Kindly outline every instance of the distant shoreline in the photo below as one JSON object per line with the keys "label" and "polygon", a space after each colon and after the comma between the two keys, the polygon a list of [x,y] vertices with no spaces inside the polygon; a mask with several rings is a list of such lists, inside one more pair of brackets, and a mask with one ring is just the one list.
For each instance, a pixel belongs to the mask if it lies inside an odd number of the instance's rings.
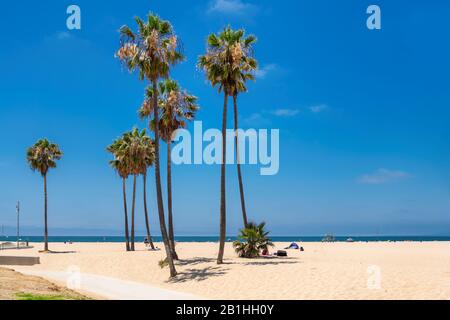
{"label": "distant shoreline", "polygon": [[[441,241],[450,241],[450,236],[354,236],[348,235],[350,236],[335,236],[335,242],[345,242],[350,238],[355,242],[398,242],[411,241],[418,242]],[[123,242],[124,238],[121,236],[72,236],[49,236],[49,242],[57,243],[68,242],[78,242],[87,243],[91,242],[114,243]],[[270,238],[275,242],[321,242],[324,236],[274,236]],[[218,242],[219,238],[216,236],[180,236],[174,238],[178,242]],[[28,236],[24,235],[20,237],[21,241],[27,241],[33,243],[43,242],[43,236]],[[0,241],[5,242],[5,241],[14,242],[16,241],[16,236],[12,235],[13,236],[0,236]],[[145,238],[144,236],[136,236],[136,242],[143,242]],[[152,239],[157,242],[163,241],[160,236],[156,236]],[[227,237],[227,241],[233,241],[237,238],[232,236]]]}

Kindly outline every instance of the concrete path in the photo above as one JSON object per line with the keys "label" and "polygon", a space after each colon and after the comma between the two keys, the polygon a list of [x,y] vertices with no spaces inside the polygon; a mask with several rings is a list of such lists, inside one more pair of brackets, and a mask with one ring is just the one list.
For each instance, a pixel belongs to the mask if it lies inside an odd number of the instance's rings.
{"label": "concrete path", "polygon": [[90,274],[71,272],[43,271],[22,269],[17,268],[18,271],[24,274],[38,276],[54,281],[71,289],[93,294],[107,299],[116,300],[198,300],[202,298],[190,294],[154,287],[135,282],[121,280],[119,279]]}

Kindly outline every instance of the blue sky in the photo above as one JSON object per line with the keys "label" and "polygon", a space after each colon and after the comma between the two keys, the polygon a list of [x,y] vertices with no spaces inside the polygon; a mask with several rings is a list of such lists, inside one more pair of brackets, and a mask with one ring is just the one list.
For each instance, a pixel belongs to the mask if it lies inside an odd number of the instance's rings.
{"label": "blue sky", "polygon": [[[244,128],[280,128],[280,172],[274,176],[259,176],[259,167],[245,166],[243,170],[249,214],[253,220],[265,220],[275,235],[312,235],[333,232],[337,234],[440,234],[450,234],[450,120],[449,56],[450,3],[442,1],[248,1],[242,0],[182,1],[56,1],[3,3],[0,10],[2,45],[0,52],[0,110],[2,145],[0,149],[0,224],[15,226],[15,201],[21,199],[23,225],[39,233],[43,220],[42,178],[27,168],[24,151],[40,137],[46,137],[59,144],[65,154],[57,169],[49,174],[49,227],[56,233],[95,233],[110,234],[122,230],[121,181],[109,167],[105,148],[115,137],[135,126],[144,127],[135,114],[143,96],[144,84],[124,70],[113,56],[119,42],[118,29],[122,24],[134,25],[132,17],[152,11],[171,21],[183,44],[187,60],[173,70],[172,77],[198,97],[202,108],[198,115],[205,128],[220,128],[222,99],[205,81],[204,76],[196,67],[196,57],[204,52],[206,36],[228,25],[244,28],[258,37],[255,53],[260,65],[257,80],[239,100],[240,122]],[[214,235],[218,233],[220,166],[176,166],[173,173],[175,230],[180,235]],[[228,166],[228,232],[233,236],[241,224],[236,168]],[[66,28],[66,7],[74,3],[81,7],[82,29],[71,31]],[[382,30],[368,30],[366,8],[375,3],[382,7]],[[158,233],[153,179],[149,183],[149,198],[153,230]],[[139,200],[137,211],[139,231],[143,225],[142,205]],[[230,111],[229,128],[233,124]]]}

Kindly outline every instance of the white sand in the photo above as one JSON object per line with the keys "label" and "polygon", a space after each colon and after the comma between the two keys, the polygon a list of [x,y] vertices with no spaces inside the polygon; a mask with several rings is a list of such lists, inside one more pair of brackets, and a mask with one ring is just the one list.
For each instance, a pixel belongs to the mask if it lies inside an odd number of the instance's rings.
{"label": "white sand", "polygon": [[[168,269],[160,269],[157,262],[165,257],[163,251],[145,251],[142,244],[137,244],[137,252],[125,252],[123,243],[78,243],[70,245],[51,243],[50,249],[56,251],[73,251],[75,252],[44,254],[38,253],[43,244],[36,244],[34,249],[0,251],[0,255],[25,255],[41,257],[41,264],[28,267],[11,267],[19,271],[78,271],[82,273],[105,276],[194,295],[202,298],[221,299],[450,299],[450,242],[409,242],[373,243],[301,243],[306,251],[288,250],[289,258],[255,259],[251,260],[237,258],[230,245],[226,246],[225,265],[216,265],[215,260],[218,248],[217,243],[178,243],[177,250],[181,260],[176,264],[179,274],[175,280],[168,281]],[[277,243],[277,248],[284,248],[288,243]]]}

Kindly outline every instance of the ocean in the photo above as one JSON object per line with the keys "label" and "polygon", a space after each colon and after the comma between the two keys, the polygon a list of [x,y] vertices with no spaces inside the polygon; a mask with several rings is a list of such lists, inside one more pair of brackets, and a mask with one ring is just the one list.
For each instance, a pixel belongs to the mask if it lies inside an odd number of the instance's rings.
{"label": "ocean", "polygon": [[[336,236],[335,240],[339,242],[344,242],[351,237],[356,242],[398,241],[450,241],[450,236]],[[124,237],[118,236],[49,236],[49,242],[124,242]],[[271,239],[274,242],[320,242],[324,236],[272,236]],[[219,238],[216,236],[176,236],[175,239],[178,242],[218,242]],[[39,242],[43,242],[43,236],[21,236],[20,241]],[[16,236],[0,236],[0,241],[8,241],[12,242],[16,241]],[[145,238],[144,236],[135,236],[135,242],[143,242]],[[156,236],[152,239],[156,242],[162,241],[160,236]],[[227,241],[232,241],[236,240],[236,237],[227,237]]]}

